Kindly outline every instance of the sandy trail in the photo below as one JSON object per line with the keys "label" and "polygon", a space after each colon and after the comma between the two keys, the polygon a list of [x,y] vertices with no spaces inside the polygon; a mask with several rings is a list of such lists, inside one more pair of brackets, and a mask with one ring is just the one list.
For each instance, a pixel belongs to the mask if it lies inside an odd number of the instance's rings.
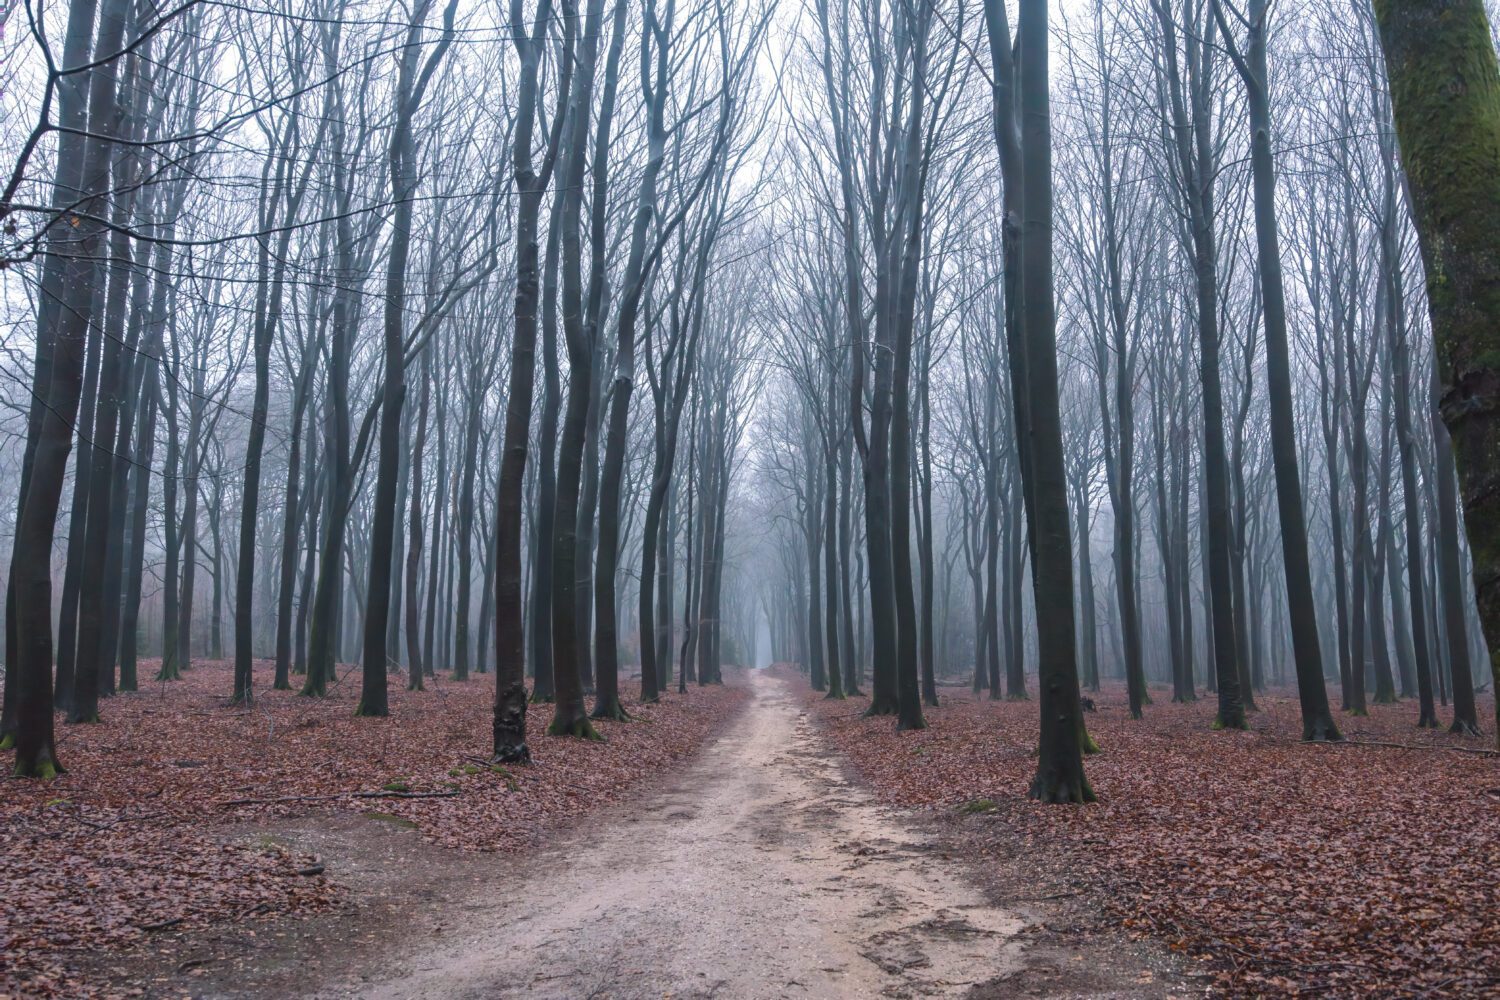
{"label": "sandy trail", "polygon": [[753,700],[725,734],[669,785],[517,865],[517,878],[465,906],[460,929],[383,959],[380,980],[324,990],[324,997],[415,998],[608,998],[952,996],[1019,969],[1021,918],[988,905],[981,893],[927,847],[927,840],[844,779],[833,757],[781,680],[752,673]]}

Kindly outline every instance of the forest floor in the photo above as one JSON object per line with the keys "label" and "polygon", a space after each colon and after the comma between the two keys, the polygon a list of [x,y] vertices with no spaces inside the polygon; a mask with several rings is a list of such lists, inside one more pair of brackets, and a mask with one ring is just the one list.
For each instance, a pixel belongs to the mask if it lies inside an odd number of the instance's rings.
{"label": "forest floor", "polygon": [[[1196,992],[1167,950],[1107,929],[1072,935],[1058,931],[1059,902],[1035,897],[998,905],[989,885],[933,825],[885,805],[847,772],[789,681],[753,671],[724,691],[699,691],[642,714],[656,721],[612,726],[605,745],[544,740],[535,767],[449,778],[431,758],[461,756],[466,743],[437,734],[425,752],[379,741],[341,787],[367,787],[399,774],[413,790],[459,784],[465,791],[453,799],[376,801],[312,813],[296,803],[230,809],[239,822],[206,835],[219,851],[260,844],[272,885],[306,886],[313,900],[289,913],[273,908],[237,921],[205,919],[160,930],[150,946],[73,965],[74,983],[111,995],[277,998],[292,996],[396,998],[929,997],[1101,996],[1142,998]],[[533,837],[535,850],[462,851],[517,820],[493,807],[449,824],[440,811],[469,799],[511,802],[561,768],[596,794],[613,781],[614,803]],[[326,764],[341,740],[358,740],[353,727],[327,716],[339,733],[254,769],[254,753],[228,755],[257,776],[229,778],[230,789],[201,791],[208,797],[276,797],[304,791],[296,770]],[[695,756],[620,794],[630,768],[563,759],[572,754],[600,754],[598,763],[653,753],[643,734],[678,710],[716,736]],[[143,916],[158,922],[189,909],[191,897],[167,898]],[[471,791],[472,784],[503,786],[514,779],[522,792]],[[1021,858],[1010,875],[1024,882],[1031,862]],[[461,710],[449,725],[479,725]],[[174,866],[179,868],[195,855],[190,841]],[[75,746],[75,770],[87,763]]]}
{"label": "forest floor", "polygon": [[[335,927],[361,914],[361,879],[378,882],[387,864],[404,864],[404,874],[420,874],[428,854],[451,858],[512,857],[545,841],[589,811],[633,794],[703,745],[747,700],[743,688],[695,688],[655,706],[634,706],[634,722],[601,724],[606,743],[546,737],[551,706],[533,705],[529,722],[537,763],[513,770],[488,768],[493,679],[429,678],[425,692],[406,692],[403,677],[392,676],[390,719],[354,718],[359,676],[346,665],[323,700],[264,689],[251,710],[225,704],[233,683],[230,663],[200,661],[180,679],[104,700],[101,725],[58,726],[58,753],[69,773],[45,783],[10,778],[11,753],[0,759],[0,997],[176,996],[201,994],[205,982],[260,952],[275,952],[308,928]],[[368,849],[332,857],[321,850],[325,838],[333,846],[356,843]],[[269,687],[271,663],[256,662],[256,679]],[[625,681],[621,696],[633,703],[639,687]],[[153,677],[158,663],[142,662],[141,677]],[[415,899],[426,890],[413,878]]]}
{"label": "forest floor", "polygon": [[[1338,717],[1348,740],[1409,746],[1302,745],[1295,692],[1261,694],[1248,732],[1213,732],[1213,695],[1185,705],[1169,703],[1170,690],[1155,690],[1142,722],[1129,720],[1123,688],[1104,689],[1086,723],[1105,751],[1085,762],[1099,804],[1067,809],[1030,802],[1024,796],[1035,769],[1036,703],[978,699],[966,688],[940,688],[941,708],[927,710],[927,730],[897,734],[890,718],[863,718],[868,699],[827,700],[796,678],[804,703],[881,802],[923,809],[964,851],[1002,875],[1024,861],[1031,877],[1023,883],[997,877],[997,898],[1046,896],[1073,901],[1076,934],[1104,926],[1166,944],[1219,993],[1237,996],[1395,997],[1500,997],[1500,757],[1493,756],[1493,733],[1473,739],[1417,729],[1415,702],[1372,706],[1369,718]],[[1493,701],[1483,697],[1479,717],[1493,720]]]}

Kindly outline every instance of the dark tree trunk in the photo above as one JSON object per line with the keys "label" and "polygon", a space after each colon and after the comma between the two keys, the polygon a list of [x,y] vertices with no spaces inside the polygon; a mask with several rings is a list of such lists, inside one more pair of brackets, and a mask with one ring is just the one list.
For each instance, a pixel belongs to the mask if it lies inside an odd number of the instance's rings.
{"label": "dark tree trunk", "polygon": [[[867,715],[896,715],[899,709],[895,567],[891,539],[892,512],[891,507],[890,436],[892,412],[892,345],[886,343],[881,329],[889,324],[877,320],[877,326],[868,444],[864,459],[866,542],[874,635],[872,693]],[[863,363],[855,364],[856,382],[852,407],[858,421],[864,408]],[[877,317],[886,310],[877,294]],[[856,355],[863,355],[864,344],[855,344]]]}
{"label": "dark tree trunk", "polygon": [[863,665],[857,655],[855,645],[855,612],[850,562],[853,540],[852,445],[846,438],[841,446],[840,463],[840,495],[842,499],[839,511],[839,572],[842,639],[841,644],[844,678],[845,695],[861,695],[859,683]]}
{"label": "dark tree trunk", "polygon": [[424,665],[421,642],[419,585],[424,537],[422,517],[423,488],[423,457],[427,436],[433,347],[428,345],[422,349],[422,364],[416,427],[411,452],[408,545],[405,570],[405,623],[408,669],[408,690],[423,690]]}
{"label": "dark tree trunk", "polygon": [[469,387],[464,446],[460,470],[461,481],[455,538],[457,595],[454,607],[454,656],[453,677],[455,681],[467,681],[471,670],[470,651],[475,506],[474,495],[483,400],[480,386],[488,384],[488,372],[481,372]]}
{"label": "dark tree trunk", "polygon": [[448,363],[446,355],[438,355],[436,363],[442,367],[443,385],[435,400],[435,414],[437,429],[437,465],[432,502],[432,528],[428,542],[428,566],[423,629],[423,651],[422,661],[424,676],[435,676],[442,650],[438,647],[437,626],[442,588],[443,540],[447,537],[444,528],[448,507],[444,500],[449,494],[447,451],[447,393]]}
{"label": "dark tree trunk", "polygon": [[[1426,274],[1429,305],[1443,391],[1439,407],[1449,432],[1459,473],[1475,573],[1481,620],[1491,647],[1500,640],[1500,519],[1495,516],[1500,470],[1494,459],[1500,434],[1500,414],[1493,402],[1500,393],[1500,368],[1493,362],[1500,336],[1493,318],[1500,313],[1500,256],[1495,249],[1500,220],[1500,130],[1500,77],[1490,28],[1481,0],[1380,0],[1375,8],[1391,91],[1395,122]],[[1492,661],[1496,689],[1500,689],[1500,662]]]}
{"label": "dark tree trunk", "polygon": [[[570,379],[558,453],[556,517],[552,573],[552,633],[556,707],[550,734],[598,738],[587,718],[580,667],[580,651],[577,612],[580,495],[583,475],[583,457],[593,379],[594,331],[586,327],[583,275],[582,191],[586,175],[586,156],[597,63],[598,42],[603,26],[603,0],[588,0],[586,24],[578,39],[573,84],[569,94],[566,155],[561,198],[563,324],[570,368]],[[564,0],[565,16],[576,17],[575,5]],[[598,202],[594,208],[601,216],[606,206]],[[595,154],[607,162],[602,146]]]}
{"label": "dark tree trunk", "polygon": [[[532,702],[552,702],[555,692],[552,637],[552,594],[554,585],[557,439],[562,395],[558,362],[557,309],[561,238],[560,222],[563,199],[554,197],[551,209],[543,281],[541,326],[543,373],[543,398],[538,433],[538,473],[536,522],[537,542],[536,566],[530,588],[531,644],[533,685]],[[565,115],[557,114],[557,120],[565,120]]]}
{"label": "dark tree trunk", "polygon": [[[938,699],[935,675],[936,640],[935,627],[935,573],[932,504],[933,494],[930,387],[931,349],[931,318],[929,314],[919,373],[919,401],[921,452],[920,466],[916,476],[919,506],[917,543],[920,579],[919,609],[921,642],[919,654],[923,704],[937,708]],[[829,529],[830,549],[832,545],[834,521],[830,507]],[[830,460],[829,475],[832,483],[832,464]],[[928,289],[928,301],[933,296]],[[830,574],[834,565],[830,559]]]}
{"label": "dark tree trunk", "polygon": [[[1275,171],[1271,145],[1271,120],[1267,49],[1269,19],[1266,0],[1251,0],[1247,12],[1249,39],[1243,56],[1230,48],[1246,88],[1251,144],[1251,170],[1259,275],[1266,333],[1267,383],[1270,402],[1272,454],[1293,651],[1305,740],[1337,740],[1341,737],[1328,705],[1313,591],[1297,447],[1280,244],[1275,202]],[[1232,37],[1216,0],[1214,10],[1226,38]]]}
{"label": "dark tree trunk", "polygon": [[402,632],[405,622],[405,554],[407,550],[406,521],[402,514],[409,509],[411,439],[414,421],[412,407],[403,407],[400,453],[393,536],[388,625],[385,639],[387,668],[389,674],[400,674],[406,658],[402,646]]}
{"label": "dark tree trunk", "polygon": [[[1001,552],[1000,524],[1001,512],[998,484],[999,472],[999,458],[993,454],[984,467],[986,497],[985,506],[985,593],[983,613],[983,656],[985,684],[991,700],[1001,698],[1001,657],[999,595],[999,563]],[[1015,511],[1007,511],[1007,522],[1016,515]],[[993,418],[993,398],[990,399],[989,416]],[[993,421],[988,424],[993,441]],[[1011,649],[1007,641],[1004,647],[1007,655]]]}
{"label": "dark tree trunk", "polygon": [[[112,175],[116,193],[110,210],[117,226],[109,237],[108,293],[103,302],[103,348],[92,440],[104,445],[90,449],[88,520],[82,543],[82,575],[79,592],[75,688],[69,703],[70,722],[97,722],[99,694],[114,692],[114,659],[119,613],[119,552],[125,506],[123,456],[129,452],[130,409],[126,399],[131,387],[134,355],[144,315],[144,285],[137,280],[129,237],[126,232],[135,198],[133,160],[124,148],[113,150]],[[130,140],[134,128],[132,107],[139,101],[135,86],[139,63],[132,59],[108,120],[98,130]],[[106,23],[101,29],[101,43],[118,45],[123,33],[123,23]],[[105,32],[120,32],[120,38],[106,38]],[[130,308],[133,288],[137,309]],[[125,330],[131,312],[128,339]]]}
{"label": "dark tree trunk", "polygon": [[[354,714],[373,717],[388,716],[388,632],[398,482],[400,477],[402,412],[406,391],[405,366],[405,305],[414,197],[418,184],[412,122],[432,75],[452,41],[457,0],[451,0],[444,13],[444,32],[424,63],[419,40],[433,0],[419,0],[412,7],[396,85],[394,122],[388,152],[388,165],[394,209],[384,295],[384,382],[381,394],[378,468],[373,505],[363,642],[361,695]],[[464,500],[472,515],[473,441],[467,450]],[[466,667],[466,629],[460,633],[460,674]],[[466,555],[471,549],[466,536],[460,536],[460,550]],[[471,418],[470,438],[478,432]],[[344,432],[347,449],[347,413]]]}
{"label": "dark tree trunk", "polygon": [[[837,472],[832,442],[826,442],[822,448],[824,460],[823,475],[824,479],[822,523],[819,533],[823,559],[823,600],[827,611],[823,621],[826,651],[826,670],[828,682],[828,698],[840,700],[845,697],[844,680],[839,657],[839,624],[837,538]],[[830,384],[828,388],[831,401],[837,390],[836,385]]]}
{"label": "dark tree trunk", "polygon": [[1434,368],[1431,420],[1435,445],[1435,471],[1437,497],[1439,590],[1441,597],[1443,647],[1447,652],[1452,682],[1454,719],[1449,731],[1474,735],[1479,732],[1465,614],[1470,588],[1466,586],[1459,542],[1460,531],[1456,476],[1448,431],[1436,407],[1440,392]]}
{"label": "dark tree trunk", "polygon": [[310,377],[314,367],[304,362],[305,366],[294,393],[289,441],[288,464],[282,516],[282,538],[277,604],[277,620],[275,644],[275,675],[273,687],[277,690],[289,690],[292,659],[294,613],[293,606],[297,577],[299,520],[300,516],[313,516],[310,512],[304,513],[309,504],[300,498],[302,471],[302,424],[311,392]]}
{"label": "dark tree trunk", "polygon": [[[129,332],[125,342],[123,383],[124,387],[111,471],[113,479],[105,567],[105,583],[102,597],[105,619],[99,656],[102,671],[101,692],[108,695],[115,693],[115,663],[123,661],[120,652],[123,592],[127,584],[123,576],[126,564],[127,520],[130,510],[130,475],[133,463],[137,414],[144,404],[142,366],[139,356],[140,336],[149,321],[150,280],[143,265],[153,250],[149,245],[142,244],[134,248],[140,262],[128,264],[132,280]],[[126,233],[118,230],[111,240],[117,240],[115,255],[120,260],[132,262],[132,249]],[[133,667],[127,688],[122,670],[120,690],[135,690],[136,682]],[[132,181],[139,173],[131,173],[126,177]]]}
{"label": "dark tree trunk", "polygon": [[[556,161],[563,116],[557,114],[540,173],[534,168],[531,149],[536,122],[539,72],[551,1],[540,0],[535,26],[528,31],[521,0],[510,3],[512,41],[520,61],[517,118],[512,151],[512,165],[517,193],[517,269],[510,379],[496,503],[495,584],[496,689],[493,718],[493,757],[500,762],[522,762],[531,759],[526,737],[525,633],[521,559],[521,532],[535,365],[540,285],[538,234],[542,197]],[[558,106],[564,106],[572,61],[565,61]],[[552,398],[555,362],[549,361],[547,396]],[[565,50],[570,48],[575,21],[569,18],[564,27],[568,34]],[[540,573],[546,552],[539,554],[535,573]],[[550,475],[549,453],[542,460]],[[539,508],[550,498],[540,495]],[[540,539],[548,534],[539,528]]]}
{"label": "dark tree trunk", "polygon": [[678,684],[678,693],[685,693],[689,681],[695,679],[690,676],[693,663],[693,647],[695,635],[693,610],[696,606],[696,590],[698,575],[695,559],[695,539],[694,502],[697,489],[696,466],[699,447],[698,443],[697,408],[696,403],[689,420],[690,431],[688,452],[689,460],[685,481],[688,486],[684,532],[686,540],[686,548],[684,556],[685,577],[683,611],[683,640],[679,655]]}
{"label": "dark tree trunk", "polygon": [[[1090,524],[1092,512],[1084,489],[1084,480],[1082,476],[1074,479],[1074,501],[1077,526],[1080,592],[1079,603],[1079,651],[1082,680],[1090,689],[1097,692],[1100,686],[1097,651],[1095,597],[1091,560],[1091,537]],[[1168,601],[1169,611],[1173,602]]]}
{"label": "dark tree trunk", "polygon": [[[1048,13],[1046,0],[1022,0],[1019,9],[1019,45],[1025,54],[1020,64],[1019,87],[1022,127],[1022,218],[1021,291],[1025,318],[1028,422],[1032,437],[1029,472],[1023,465],[1024,487],[1034,500],[1030,508],[1035,604],[1041,626],[1038,631],[1040,734],[1037,771],[1029,795],[1044,802],[1086,802],[1094,799],[1082,767],[1083,726],[1076,663],[1071,543],[1062,442],[1055,333],[1052,263],[1053,212],[1050,101],[1048,90]],[[991,47],[999,45],[991,16]],[[1000,0],[986,0],[987,13]]]}
{"label": "dark tree trunk", "polygon": [[[1193,248],[1204,428],[1204,498],[1207,544],[1205,572],[1210,609],[1210,645],[1219,706],[1215,727],[1242,729],[1247,727],[1240,692],[1234,621],[1229,474],[1225,443],[1220,361],[1219,303],[1213,196],[1214,157],[1201,68],[1197,68],[1191,80],[1191,120],[1178,65],[1176,25],[1163,5],[1156,7],[1165,38],[1166,62],[1175,142]],[[1211,39],[1187,38],[1191,58],[1198,60]]]}
{"label": "dark tree trunk", "polygon": [[[272,278],[271,247],[266,236],[259,239],[259,286],[257,290],[253,349],[255,384],[246,450],[239,539],[240,555],[236,576],[233,703],[248,704],[253,700],[252,671],[253,602],[255,569],[255,549],[259,508],[260,473],[269,405],[269,360],[282,308],[282,282],[291,232],[289,226],[279,241],[274,278]],[[270,210],[279,204],[286,184],[287,159],[279,158],[273,190],[264,194],[260,222],[263,230],[271,225]],[[287,511],[295,511],[295,486],[288,490]],[[292,438],[295,452],[298,431],[294,427]],[[263,185],[269,172],[269,166],[262,176]]]}
{"label": "dark tree trunk", "polygon": [[[53,295],[68,291],[68,301],[56,300],[54,312],[43,314],[42,321],[55,320],[53,329],[38,331],[40,358],[43,343],[50,342],[51,372],[46,386],[39,378],[32,391],[45,397],[46,405],[35,440],[33,460],[18,518],[12,556],[12,585],[15,590],[17,657],[7,660],[8,672],[16,670],[16,776],[50,778],[62,770],[56,754],[53,720],[51,551],[82,384],[85,344],[98,300],[95,287],[101,275],[96,262],[104,236],[100,224],[83,219],[66,238],[66,262]],[[87,212],[108,182],[109,144],[100,137],[83,142],[77,175],[72,162],[60,157],[53,203],[62,207],[81,199]],[[75,67],[87,62],[96,4],[90,0],[73,0],[64,46],[63,66]],[[101,121],[114,100],[115,62],[102,63],[80,77],[88,83],[89,118]],[[120,45],[127,5],[122,0],[108,0],[100,18],[100,45],[113,53]],[[75,111],[81,124],[83,93],[74,91],[66,100],[81,102],[76,108],[60,102],[59,114]],[[75,177],[81,182],[73,191],[67,181]],[[65,237],[51,236],[54,245]]]}
{"label": "dark tree trunk", "polygon": [[[91,430],[78,436],[74,458],[73,494],[69,512],[68,538],[55,652],[56,665],[55,698],[57,705],[68,713],[69,721],[75,721],[72,706],[75,691],[79,622],[79,593],[82,583],[88,514],[91,489],[94,415],[99,396],[98,385],[103,340],[102,332],[91,323],[86,333],[87,347],[78,418],[79,426]],[[103,297],[99,290],[105,284],[105,268],[100,264],[81,293],[90,296],[89,311],[91,317],[103,311]],[[107,188],[107,179],[99,187]]]}
{"label": "dark tree trunk", "polygon": [[[641,64],[647,116],[647,157],[640,180],[623,285],[603,466],[600,477],[598,561],[595,578],[595,655],[598,681],[594,718],[628,719],[618,695],[618,626],[616,618],[618,560],[620,545],[621,492],[629,428],[629,406],[635,379],[636,330],[648,273],[654,266],[662,244],[648,251],[647,236],[658,213],[657,181],[664,160],[667,137],[664,117],[669,93],[670,67],[669,41],[673,31],[670,9],[665,23],[658,20],[654,0],[644,4]],[[613,91],[622,36],[623,6],[617,12],[615,40],[610,51],[606,88]],[[654,661],[648,665],[643,643],[642,670],[644,694],[648,670],[651,674],[650,687],[655,695]],[[641,622],[643,630],[649,617],[649,602],[643,595],[640,606],[648,612]],[[658,223],[662,240],[670,231],[673,223]],[[651,77],[653,42],[655,46],[655,73]],[[654,552],[654,539],[642,548]],[[613,104],[612,92],[606,101]]]}
{"label": "dark tree trunk", "polygon": [[[146,530],[150,496],[150,472],[155,446],[156,419],[161,405],[160,375],[167,313],[167,281],[154,281],[147,316],[148,332],[140,361],[142,365],[131,492],[130,556],[125,568],[125,594],[120,623],[120,690],[136,690],[138,685],[137,664],[140,644],[138,627],[145,563]],[[168,244],[160,243],[153,249],[155,274],[165,273],[169,259]]]}
{"label": "dark tree trunk", "polygon": [[[1007,605],[1004,612],[1006,645],[1006,699],[1011,700],[1024,700],[1027,696],[1025,686],[1025,623],[1023,613],[1023,601],[1025,582],[1024,569],[1027,551],[1023,538],[1023,514],[1012,501],[1008,506],[1008,511],[1004,552],[1006,561],[1004,593]],[[1012,488],[1026,488],[1019,481],[1018,475],[1013,468],[1009,478]],[[994,682],[998,691],[998,676]]]}
{"label": "dark tree trunk", "polygon": [[816,692],[827,692],[828,681],[824,655],[826,650],[822,608],[824,594],[821,557],[822,541],[823,508],[818,469],[812,458],[814,451],[812,436],[806,425],[811,420],[804,411],[803,459],[805,482],[805,496],[801,515],[808,587],[802,596],[805,609],[805,630],[802,638],[811,689]]}
{"label": "dark tree trunk", "polygon": [[[24,681],[20,589],[27,577],[17,556],[18,539],[13,545],[6,594],[6,628],[4,708],[0,715],[0,747],[16,746],[23,708],[34,724],[40,724],[44,699],[47,732],[34,731],[32,753],[42,771],[56,766],[51,730],[53,649],[51,627],[50,550],[47,554],[48,586],[45,639],[33,628],[30,637],[34,668],[45,662],[45,698],[40,673]],[[56,225],[48,239],[65,252],[46,255],[43,262],[31,393],[15,520],[18,532],[25,513],[58,359],[57,332],[67,287],[84,273],[79,258],[68,252],[71,239]],[[57,148],[51,201],[59,210],[76,202],[83,190],[83,157],[88,119],[89,73],[75,71],[59,76],[56,93]],[[60,68],[77,68],[89,62],[98,0],[71,0]],[[38,567],[27,567],[33,586]],[[33,627],[41,613],[33,611]],[[49,544],[54,528],[47,528]],[[83,363],[80,344],[78,364]]]}
{"label": "dark tree trunk", "polygon": [[911,374],[915,319],[915,304],[921,258],[925,180],[923,149],[925,101],[927,92],[926,57],[932,12],[921,6],[906,14],[906,45],[910,47],[911,98],[906,133],[900,197],[903,240],[893,326],[894,352],[891,374],[891,420],[890,465],[887,479],[891,499],[889,549],[892,557],[896,624],[896,673],[898,704],[897,730],[925,729],[919,681],[918,624],[911,545],[912,441],[911,414]]}

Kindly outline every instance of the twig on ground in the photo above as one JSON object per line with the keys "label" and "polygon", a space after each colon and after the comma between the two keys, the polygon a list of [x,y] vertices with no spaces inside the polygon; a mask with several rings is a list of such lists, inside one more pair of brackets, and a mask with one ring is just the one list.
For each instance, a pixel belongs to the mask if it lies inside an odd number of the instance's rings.
{"label": "twig on ground", "polygon": [[1500,756],[1500,750],[1459,746],[1409,744],[1394,742],[1344,739],[1340,741],[1300,741],[1306,745],[1331,746],[1365,746],[1404,749],[1409,750],[1435,750],[1467,753],[1484,756]]}
{"label": "twig on ground", "polygon": [[149,924],[140,925],[140,930],[150,933],[165,930],[178,925],[184,922],[185,918],[180,916]]}
{"label": "twig on ground", "polygon": [[317,795],[287,796],[268,798],[248,798],[223,801],[218,804],[223,808],[260,804],[277,804],[304,801],[324,801],[345,798],[379,798],[414,799],[455,797],[461,793],[456,789],[451,790],[421,792],[399,791],[352,791]]}

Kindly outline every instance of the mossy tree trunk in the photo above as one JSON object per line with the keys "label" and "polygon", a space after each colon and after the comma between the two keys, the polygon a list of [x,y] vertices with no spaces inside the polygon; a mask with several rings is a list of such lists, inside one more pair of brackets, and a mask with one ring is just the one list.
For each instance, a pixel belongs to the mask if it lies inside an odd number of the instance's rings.
{"label": "mossy tree trunk", "polygon": [[[1475,567],[1475,581],[1482,624],[1491,648],[1500,642],[1500,415],[1500,195],[1500,71],[1482,0],[1375,0],[1375,12],[1385,56],[1395,120],[1424,266],[1441,385],[1440,412],[1451,436]],[[1490,665],[1500,687],[1500,666]]]}

